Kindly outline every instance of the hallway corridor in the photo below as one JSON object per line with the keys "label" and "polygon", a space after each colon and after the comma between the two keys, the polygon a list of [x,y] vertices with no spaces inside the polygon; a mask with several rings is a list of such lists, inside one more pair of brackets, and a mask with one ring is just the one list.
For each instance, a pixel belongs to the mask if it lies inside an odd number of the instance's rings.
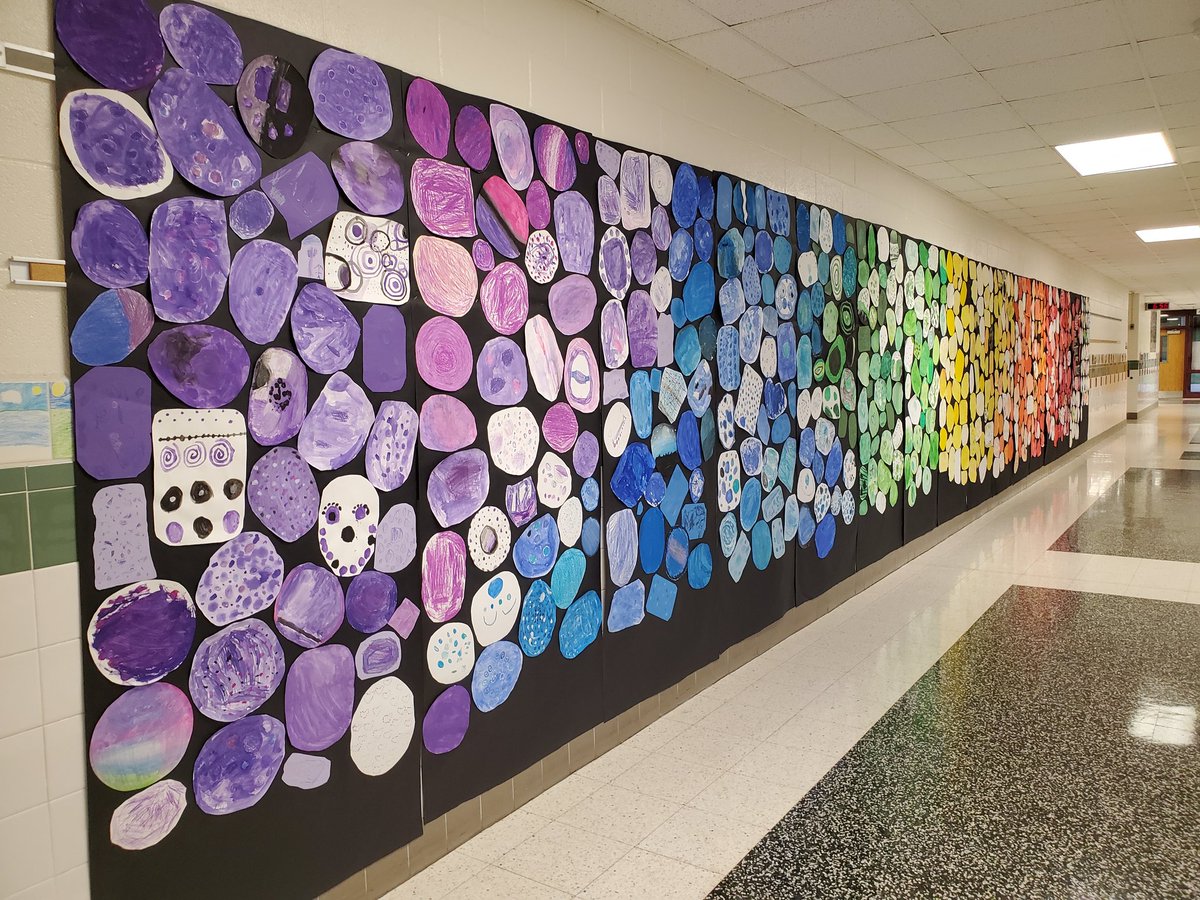
{"label": "hallway corridor", "polygon": [[1115,429],[943,542],[658,720],[408,881],[387,897],[608,897],[967,896],[1185,896],[1200,884],[1196,710],[1200,702],[1200,563],[1194,548],[1200,461],[1181,458],[1200,437],[1200,407],[1164,404],[1148,416]]}

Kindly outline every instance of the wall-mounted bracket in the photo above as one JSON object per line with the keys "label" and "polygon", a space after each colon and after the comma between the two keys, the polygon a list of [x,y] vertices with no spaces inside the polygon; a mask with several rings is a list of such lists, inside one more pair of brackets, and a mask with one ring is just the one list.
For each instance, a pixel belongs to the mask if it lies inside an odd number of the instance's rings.
{"label": "wall-mounted bracket", "polygon": [[11,257],[9,264],[10,280],[13,284],[27,286],[66,287],[65,260],[25,257]]}
{"label": "wall-mounted bracket", "polygon": [[56,80],[53,70],[54,62],[53,53],[11,43],[0,41],[0,70],[51,81]]}

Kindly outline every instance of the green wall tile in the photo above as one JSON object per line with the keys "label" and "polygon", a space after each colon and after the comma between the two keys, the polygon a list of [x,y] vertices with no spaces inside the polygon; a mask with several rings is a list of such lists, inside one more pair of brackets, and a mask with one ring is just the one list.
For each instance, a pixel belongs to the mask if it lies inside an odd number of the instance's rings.
{"label": "green wall tile", "polygon": [[0,468],[0,494],[4,494],[25,491],[25,472],[24,467]]}
{"label": "green wall tile", "polygon": [[23,571],[27,571],[31,568],[29,530],[25,493],[0,494],[0,575]]}
{"label": "green wall tile", "polygon": [[33,568],[42,568],[76,561],[74,510],[74,488],[60,488],[29,493],[29,516],[33,550]]}
{"label": "green wall tile", "polygon": [[38,466],[31,466],[26,469],[26,478],[28,486],[28,490],[32,491],[53,488],[68,487],[74,485],[74,466],[70,463]]}

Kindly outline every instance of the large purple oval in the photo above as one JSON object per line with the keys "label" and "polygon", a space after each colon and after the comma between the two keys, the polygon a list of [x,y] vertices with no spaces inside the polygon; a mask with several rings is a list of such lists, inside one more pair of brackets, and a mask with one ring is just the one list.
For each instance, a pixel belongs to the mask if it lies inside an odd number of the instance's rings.
{"label": "large purple oval", "polygon": [[133,688],[123,693],[105,709],[96,724],[89,743],[88,756],[93,771],[104,784],[116,790],[129,791],[147,787],[171,772],[183,757],[192,735],[193,721],[192,707],[186,695],[178,688],[166,681]]}
{"label": "large purple oval", "polygon": [[469,449],[455,453],[438,463],[430,473],[426,488],[427,501],[430,509],[441,526],[447,528],[466,520],[481,508],[486,500],[490,484],[488,459],[483,450]]}
{"label": "large purple oval", "polygon": [[183,69],[175,68],[164,73],[151,90],[149,97],[149,108],[163,146],[179,174],[197,188],[222,197],[234,196],[255,184],[261,175],[259,154],[230,107],[201,79]]}
{"label": "large purple oval", "polygon": [[429,449],[441,452],[455,452],[471,445],[476,440],[477,430],[474,415],[466,404],[454,396],[446,394],[432,394],[421,406],[419,431],[422,445]]}
{"label": "large purple oval", "polygon": [[341,625],[344,617],[344,595],[337,577],[327,570],[310,563],[304,563],[289,572],[284,580],[274,611],[274,622],[281,635],[302,647],[312,648],[323,644],[333,636]]}
{"label": "large purple oval", "polygon": [[450,119],[448,103],[438,87],[425,79],[416,78],[409,85],[406,98],[406,119],[412,136],[427,153],[440,159],[446,155],[449,143]]}
{"label": "large purple oval", "polygon": [[358,322],[345,305],[331,290],[320,284],[306,284],[295,299],[291,314],[291,327],[294,341],[301,357],[312,369],[323,374],[331,374],[345,368],[352,358],[357,347],[361,332]]}
{"label": "large purple oval", "polygon": [[109,199],[101,199],[84,204],[79,210],[71,237],[72,253],[86,276],[95,283],[110,288],[129,287],[146,282],[149,272],[149,243],[145,230],[134,214],[121,204]]}
{"label": "large purple oval", "polygon": [[373,140],[382,136],[391,128],[393,117],[389,86],[379,65],[366,57],[329,47],[316,58],[309,73],[309,86],[313,99],[314,111],[320,123],[330,130],[349,138],[360,140]]}
{"label": "large purple oval", "polygon": [[465,737],[469,724],[471,701],[469,691],[462,685],[453,685],[437,697],[430,706],[423,721],[422,734],[425,748],[432,754],[444,754],[457,748]]}
{"label": "large purple oval", "polygon": [[331,645],[308,650],[297,658],[289,671],[285,687],[285,718],[288,740],[295,748],[306,751],[318,751],[329,747],[344,735],[350,724],[354,706],[355,667],[353,654],[346,646]]}
{"label": "large purple oval", "polygon": [[369,570],[361,573],[352,579],[346,595],[346,620],[356,630],[368,634],[376,632],[385,627],[398,606],[398,590],[395,580],[383,572]]}
{"label": "large purple oval", "polygon": [[244,240],[250,240],[265,231],[274,218],[274,208],[265,194],[260,190],[255,189],[240,195],[230,207],[228,216],[230,229]]}
{"label": "large purple oval", "polygon": [[476,367],[477,386],[482,399],[494,405],[509,406],[519,403],[524,397],[528,388],[528,370],[525,356],[516,342],[506,337],[497,337],[488,341],[479,352]]}
{"label": "large purple oval", "polygon": [[252,616],[273,604],[282,589],[284,564],[282,559],[267,536],[257,532],[248,531],[241,533],[215,551],[199,581],[196,592],[196,605],[209,621],[220,626]]}
{"label": "large purple oval", "polygon": [[78,464],[92,477],[101,480],[135,477],[147,468],[151,459],[151,380],[147,374],[139,370],[123,367],[97,367],[86,372],[73,386],[76,457]]}
{"label": "large purple oval", "polygon": [[164,8],[159,17],[159,27],[163,38],[175,60],[186,70],[211,84],[236,84],[243,68],[243,57],[240,42],[230,25],[210,10],[188,3],[175,3]]}
{"label": "large purple oval", "polygon": [[464,106],[458,113],[455,123],[455,145],[465,163],[478,172],[486,168],[491,158],[491,130],[487,119],[479,109],[473,106]]}
{"label": "large purple oval", "polygon": [[296,447],[307,463],[320,471],[327,471],[341,467],[354,458],[364,445],[375,418],[375,411],[370,401],[360,387],[343,372],[337,372],[329,379],[302,425]]}
{"label": "large purple oval", "polygon": [[341,146],[335,151],[331,160],[333,175],[351,203],[361,211],[369,215],[386,216],[403,206],[405,195],[404,177],[399,165],[387,151],[372,142],[352,141]]}
{"label": "large purple oval", "polygon": [[381,491],[395,490],[402,486],[411,473],[419,427],[418,415],[409,404],[403,401],[384,400],[381,404],[366,444],[365,463],[366,476],[373,486]]}
{"label": "large purple oval", "polygon": [[284,654],[278,639],[268,625],[255,617],[226,626],[201,642],[193,658],[189,678],[189,692],[198,710],[208,718],[221,722],[231,722],[243,718],[262,706],[274,693],[283,679],[286,666]]}
{"label": "large purple oval", "polygon": [[649,293],[642,290],[634,290],[628,300],[627,325],[630,359],[634,367],[644,368],[654,366],[657,359],[657,315]]}
{"label": "large purple oval", "polygon": [[116,91],[107,90],[70,92],[64,99],[59,114],[60,140],[72,166],[97,191],[119,200],[128,200],[155,194],[168,187],[174,175],[170,162],[149,118],[133,98]]}
{"label": "large purple oval", "polygon": [[295,436],[300,431],[307,409],[308,379],[306,367],[292,352],[279,347],[269,347],[263,353],[254,366],[248,409],[248,428],[255,441],[264,446],[275,446]]}
{"label": "large purple oval", "polygon": [[468,237],[477,234],[470,169],[438,160],[419,159],[413,162],[410,177],[413,209],[430,232],[446,237]]}
{"label": "large purple oval", "polygon": [[396,307],[373,303],[363,319],[363,380],[368,389],[382,393],[400,391],[406,382],[407,372],[407,327],[404,314]]}
{"label": "large purple oval", "polygon": [[162,383],[176,397],[193,408],[219,408],[228,405],[242,389],[249,374],[249,357],[245,349],[234,335],[218,327],[201,324],[187,324],[162,332],[149,345],[147,355],[151,368]]}
{"label": "large purple oval", "polygon": [[529,307],[529,288],[525,272],[514,263],[505,261],[499,264],[485,277],[479,290],[480,304],[488,323],[501,335],[511,335],[520,330],[527,320]]}
{"label": "large purple oval", "polygon": [[224,205],[220,201],[189,197],[169,200],[156,208],[151,218],[149,271],[152,301],[159,317],[170,322],[197,322],[208,318],[217,308],[225,290],[230,264]]}
{"label": "large purple oval", "polygon": [[558,125],[548,123],[538,126],[534,133],[533,146],[539,169],[548,186],[556,191],[564,191],[570,188],[576,176],[576,164],[571,142],[564,130]]}
{"label": "large purple oval", "polygon": [[113,593],[99,605],[87,629],[87,641],[94,662],[105,677],[117,684],[132,686],[148,684],[159,680],[182,664],[190,651],[196,628],[195,608],[186,591],[178,583],[156,580],[138,583]]}
{"label": "large purple oval", "polygon": [[597,294],[595,286],[591,280],[581,275],[570,275],[551,286],[549,293],[549,305],[551,317],[557,329],[567,336],[579,333],[591,323],[597,304]]}
{"label": "large purple oval", "polygon": [[271,716],[262,715],[246,717],[223,727],[206,742],[199,752],[193,768],[193,785],[197,806],[209,815],[225,815],[251,807],[261,799],[273,782],[282,764],[286,749],[284,724]]}
{"label": "large purple oval", "polygon": [[269,451],[255,463],[251,471],[247,487],[247,498],[254,513],[266,528],[288,544],[297,541],[315,525],[319,508],[319,491],[311,471],[297,451],[290,447],[276,447]]}
{"label": "large purple oval", "polygon": [[555,231],[563,267],[567,272],[587,275],[591,269],[595,248],[595,226],[593,210],[584,196],[577,191],[569,191],[557,197],[554,202]]}
{"label": "large purple oval", "polygon": [[298,282],[298,267],[294,256],[288,248],[268,240],[253,240],[239,249],[233,260],[229,277],[229,293],[230,313],[244,336],[256,344],[268,344],[276,338],[287,316]]}
{"label": "large purple oval", "polygon": [[415,354],[417,369],[424,381],[432,388],[445,391],[457,391],[469,381],[473,353],[470,342],[461,326],[452,319],[444,316],[434,316],[425,322],[418,331],[415,343]]}
{"label": "large purple oval", "polygon": [[55,6],[55,23],[59,39],[77,64],[98,82],[110,88],[131,91],[142,89],[154,82],[163,66],[164,48],[155,16],[143,0],[59,0]]}
{"label": "large purple oval", "polygon": [[489,112],[490,124],[498,159],[506,180],[516,191],[523,191],[530,185],[534,172],[534,161],[528,128],[518,112],[507,106],[499,104],[491,104]]}

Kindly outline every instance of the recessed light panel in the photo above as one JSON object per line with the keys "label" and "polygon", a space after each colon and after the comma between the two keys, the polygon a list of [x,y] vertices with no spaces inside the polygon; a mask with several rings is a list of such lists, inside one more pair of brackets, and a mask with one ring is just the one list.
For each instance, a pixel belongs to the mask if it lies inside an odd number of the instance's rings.
{"label": "recessed light panel", "polygon": [[1163,133],[1156,132],[1109,139],[1061,145],[1055,148],[1079,174],[1084,176],[1162,167],[1174,165],[1176,161]]}
{"label": "recessed light panel", "polygon": [[1148,243],[1187,240],[1200,239],[1200,225],[1188,225],[1174,227],[1138,230],[1136,233],[1141,240]]}

